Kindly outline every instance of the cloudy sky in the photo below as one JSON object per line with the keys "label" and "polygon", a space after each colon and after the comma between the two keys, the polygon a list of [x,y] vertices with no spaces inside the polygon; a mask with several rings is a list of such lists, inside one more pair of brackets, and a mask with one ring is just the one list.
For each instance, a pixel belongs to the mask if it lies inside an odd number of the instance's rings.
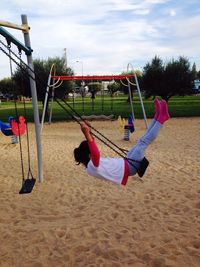
{"label": "cloudy sky", "polygon": [[[136,69],[141,69],[156,55],[160,56],[164,62],[180,56],[188,57],[191,63],[195,62],[199,70],[200,66],[200,0],[69,0],[29,0],[0,0],[1,20],[11,22],[17,24],[21,24],[21,14],[26,14],[29,22],[31,43],[33,51],[33,58],[47,59],[49,57],[60,57],[64,56],[64,49],[66,49],[67,59],[68,66],[74,69],[76,75],[86,74],[118,74],[127,70],[127,65],[132,66]],[[0,79],[9,76],[9,64],[8,59],[0,50]],[[10,33],[23,42],[23,35],[20,31],[7,28]],[[5,40],[0,35],[0,41]]]}

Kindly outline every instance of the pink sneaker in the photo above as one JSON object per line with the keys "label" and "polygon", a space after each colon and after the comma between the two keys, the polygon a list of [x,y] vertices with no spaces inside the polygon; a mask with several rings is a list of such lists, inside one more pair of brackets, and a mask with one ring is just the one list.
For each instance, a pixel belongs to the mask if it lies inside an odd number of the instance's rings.
{"label": "pink sneaker", "polygon": [[170,118],[170,116],[168,112],[168,108],[167,104],[165,100],[161,100],[160,105],[160,113],[157,119],[157,121],[161,123],[162,124]]}

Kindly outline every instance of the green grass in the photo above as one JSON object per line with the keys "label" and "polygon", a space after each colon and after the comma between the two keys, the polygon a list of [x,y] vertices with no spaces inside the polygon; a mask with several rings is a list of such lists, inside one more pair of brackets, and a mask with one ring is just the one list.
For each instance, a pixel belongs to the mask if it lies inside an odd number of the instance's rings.
{"label": "green grass", "polygon": [[[98,115],[102,114],[107,115],[114,114],[117,119],[119,115],[122,117],[128,117],[131,113],[131,108],[130,103],[127,102],[127,96],[117,96],[112,98],[108,96],[104,96],[104,98],[97,96],[93,104],[90,97],[84,98],[84,102],[81,97],[76,97],[74,102],[72,98],[67,102],[78,114],[83,115],[89,115],[93,114]],[[169,100],[168,104],[169,110],[171,117],[187,117],[200,116],[200,95],[191,95],[193,96],[177,97],[173,97]],[[0,105],[0,120],[6,122],[9,116],[13,116],[16,117],[15,106],[13,102],[2,102]],[[71,118],[69,114],[58,105],[58,103],[54,102],[53,109],[53,116],[52,121],[57,121],[70,120]],[[136,119],[137,118],[143,118],[143,115],[138,95],[133,97],[133,106]],[[147,100],[143,100],[146,113],[148,118],[152,118],[154,114],[154,110],[152,98]],[[30,103],[26,103],[26,114],[27,121],[33,121],[33,112],[32,103],[28,102]],[[23,103],[17,103],[17,111],[19,115],[24,115],[24,110]],[[39,101],[39,112],[41,117],[42,111],[42,105]],[[70,108],[67,105],[66,108],[69,112],[72,112]],[[62,101],[61,103],[65,105]]]}

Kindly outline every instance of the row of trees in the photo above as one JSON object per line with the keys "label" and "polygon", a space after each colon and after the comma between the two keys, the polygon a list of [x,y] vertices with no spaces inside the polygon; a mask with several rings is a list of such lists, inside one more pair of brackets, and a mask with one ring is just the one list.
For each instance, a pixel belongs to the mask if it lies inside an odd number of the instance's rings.
{"label": "row of trees", "polygon": [[176,95],[182,96],[192,94],[193,84],[195,79],[200,78],[200,70],[198,73],[194,63],[191,69],[190,66],[189,60],[183,57],[180,57],[176,60],[173,59],[166,64],[165,65],[159,57],[155,57],[151,63],[145,65],[141,81],[142,83],[142,87],[145,93],[146,98],[153,96],[159,95],[160,96],[167,101],[173,96]]}
{"label": "row of trees", "polygon": [[[137,71],[137,75],[142,92],[143,91],[146,98],[157,96],[160,96],[167,101],[174,95],[178,95],[182,96],[192,94],[193,83],[194,79],[200,78],[200,71],[197,71],[195,64],[191,67],[188,59],[184,57],[179,57],[177,60],[173,59],[165,64],[159,56],[155,56],[150,63],[146,64],[142,72]],[[57,58],[50,58],[47,60],[34,60],[34,67],[36,78],[37,91],[39,100],[44,101],[49,73],[53,63],[56,67],[56,74],[61,75],[71,76],[75,74],[71,68],[65,68],[65,59],[56,57]],[[8,92],[16,96],[21,95],[28,97],[31,97],[28,72],[26,73],[18,67],[13,76],[13,80],[6,78],[0,81],[0,92],[4,94]],[[82,88],[80,81],[75,82],[71,81],[65,81],[56,91],[58,97],[67,97],[70,92],[74,92],[76,87]],[[108,87],[111,97],[117,91],[122,91],[128,94],[128,88],[119,82],[109,83]],[[93,99],[95,95],[102,87],[101,81],[94,82],[89,81],[84,81],[92,95]],[[132,92],[137,89],[132,84],[131,86]],[[127,81],[123,82],[127,84]]]}

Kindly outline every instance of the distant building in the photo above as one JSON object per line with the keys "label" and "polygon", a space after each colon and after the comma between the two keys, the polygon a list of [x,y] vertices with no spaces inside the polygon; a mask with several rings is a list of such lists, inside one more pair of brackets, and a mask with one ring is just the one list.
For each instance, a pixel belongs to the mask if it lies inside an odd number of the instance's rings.
{"label": "distant building", "polygon": [[198,79],[194,80],[194,82],[193,89],[194,93],[200,93],[200,79]]}

